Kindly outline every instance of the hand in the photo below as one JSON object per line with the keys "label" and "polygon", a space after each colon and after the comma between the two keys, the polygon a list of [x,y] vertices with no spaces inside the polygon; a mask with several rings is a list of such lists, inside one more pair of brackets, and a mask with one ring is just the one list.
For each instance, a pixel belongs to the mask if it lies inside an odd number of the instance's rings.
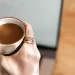
{"label": "hand", "polygon": [[[1,66],[11,75],[39,75],[39,66],[40,54],[37,48],[35,41],[34,42],[34,39],[32,44],[28,42],[30,42],[30,40],[31,39],[27,38],[28,41],[25,42],[18,52],[10,56],[5,56],[1,55]],[[33,33],[31,25],[25,22],[26,30],[26,37],[32,37],[33,38]],[[1,75],[5,75],[7,74],[3,74]]]}

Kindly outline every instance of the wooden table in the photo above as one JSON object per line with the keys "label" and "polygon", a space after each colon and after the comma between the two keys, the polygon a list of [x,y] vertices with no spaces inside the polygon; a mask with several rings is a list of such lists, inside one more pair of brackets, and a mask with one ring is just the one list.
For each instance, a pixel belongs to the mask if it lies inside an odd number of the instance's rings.
{"label": "wooden table", "polygon": [[64,0],[63,13],[62,17],[62,21],[61,25],[60,34],[59,43],[57,51],[56,59],[54,67],[54,70],[52,75],[75,75],[75,0]]}

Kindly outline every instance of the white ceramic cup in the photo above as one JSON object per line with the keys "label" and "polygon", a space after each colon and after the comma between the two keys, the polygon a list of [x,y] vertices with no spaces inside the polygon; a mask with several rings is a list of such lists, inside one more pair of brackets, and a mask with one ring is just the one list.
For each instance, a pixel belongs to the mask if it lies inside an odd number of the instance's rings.
{"label": "white ceramic cup", "polygon": [[[12,17],[3,17],[5,18],[1,18],[0,21],[0,25],[2,25],[8,23],[13,23],[21,27],[22,28],[24,33],[23,34],[22,38],[16,42],[12,44],[0,44],[0,54],[9,54],[13,52],[14,52],[14,51],[22,42],[25,36],[25,27],[24,23],[20,20],[16,18]],[[11,40],[11,39],[12,38],[8,39]],[[15,33],[14,34],[15,36]]]}

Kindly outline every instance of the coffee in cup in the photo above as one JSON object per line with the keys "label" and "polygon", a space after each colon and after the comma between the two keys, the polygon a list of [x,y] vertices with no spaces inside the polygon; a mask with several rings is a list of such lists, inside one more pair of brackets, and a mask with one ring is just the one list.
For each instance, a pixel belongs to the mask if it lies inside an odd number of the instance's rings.
{"label": "coffee in cup", "polygon": [[0,20],[0,53],[3,54],[9,54],[13,52],[22,42],[25,36],[25,27],[24,23],[20,20],[16,18],[12,17],[6,17],[1,19]]}
{"label": "coffee in cup", "polygon": [[0,26],[0,43],[3,44],[11,44],[16,42],[22,38],[20,37],[22,37],[24,32],[23,31],[21,27],[13,23],[7,23]]}

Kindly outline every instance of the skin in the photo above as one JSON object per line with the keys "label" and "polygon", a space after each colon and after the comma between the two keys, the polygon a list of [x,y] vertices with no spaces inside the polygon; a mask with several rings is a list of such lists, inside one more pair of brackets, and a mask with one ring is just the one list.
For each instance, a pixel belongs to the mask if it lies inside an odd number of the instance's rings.
{"label": "skin", "polygon": [[[9,74],[10,75],[39,75],[39,67],[40,53],[38,49],[37,48],[36,43],[33,39],[33,44],[30,43],[30,39],[28,38],[26,38],[27,40],[22,46],[18,52],[10,56],[6,56],[0,55],[1,59],[1,63],[0,61],[1,66],[1,70],[2,75],[8,75],[8,74],[5,73],[5,74],[2,73],[5,69]],[[33,38],[34,37],[31,25],[26,22],[25,21],[26,33],[26,37],[32,37]]]}

